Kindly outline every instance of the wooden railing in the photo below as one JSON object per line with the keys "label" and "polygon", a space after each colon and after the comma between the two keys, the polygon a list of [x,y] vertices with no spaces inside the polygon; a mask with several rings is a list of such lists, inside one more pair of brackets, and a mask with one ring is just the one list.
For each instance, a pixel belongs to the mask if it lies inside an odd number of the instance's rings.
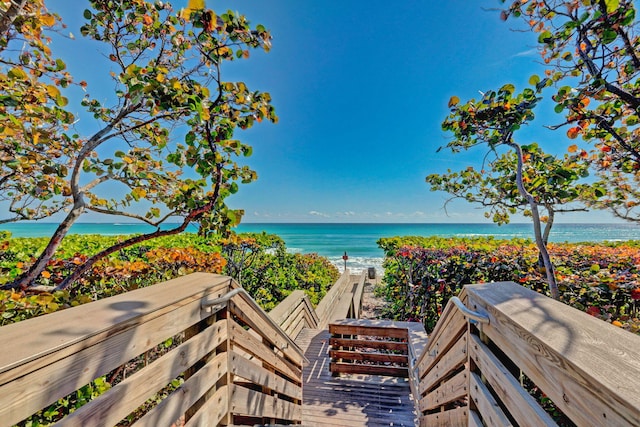
{"label": "wooden railing", "polygon": [[[153,286],[0,328],[0,340],[7,348],[0,353],[0,426],[10,426],[47,407],[96,379],[129,365],[144,366],[62,420],[65,426],[114,425],[126,418],[135,417],[135,426],[169,426],[176,422],[190,426],[229,424],[301,423],[303,353],[289,337],[246,293],[226,276],[198,273]],[[156,353],[163,345],[169,348],[164,352]]]}
{"label": "wooden railing", "polygon": [[349,269],[345,271],[320,302],[316,308],[316,312],[319,320],[318,325],[318,329],[324,329],[332,322],[336,320],[350,318],[357,318],[360,312],[362,301],[362,296],[366,275],[364,271],[354,280],[354,276],[349,273]]}
{"label": "wooden railing", "polygon": [[301,290],[295,290],[288,297],[277,305],[273,310],[269,312],[269,316],[294,340],[297,336],[303,328],[317,329],[319,320],[307,294]]}
{"label": "wooden railing", "polygon": [[348,373],[382,375],[402,377],[408,377],[409,358],[408,353],[408,342],[409,338],[408,329],[389,321],[372,321],[356,320],[329,324],[329,331],[331,335],[330,344],[330,370],[332,374]]}
{"label": "wooden railing", "polygon": [[[465,286],[460,296],[464,312],[449,302],[427,345],[426,349],[418,361],[413,377],[416,382],[421,425],[436,426],[502,426],[511,425],[530,426],[557,425],[556,421],[569,420],[579,426],[640,426],[640,338],[559,302],[510,282]],[[539,404],[542,399],[547,409],[552,403],[558,410],[554,418]]]}

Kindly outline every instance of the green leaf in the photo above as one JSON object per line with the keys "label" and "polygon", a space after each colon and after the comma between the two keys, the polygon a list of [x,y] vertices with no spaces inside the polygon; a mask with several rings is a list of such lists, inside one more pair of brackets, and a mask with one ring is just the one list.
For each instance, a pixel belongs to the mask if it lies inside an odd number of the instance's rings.
{"label": "green leaf", "polygon": [[92,18],[92,14],[90,10],[86,9],[85,9],[83,13],[84,18],[86,19],[90,19]]}
{"label": "green leaf", "polygon": [[614,12],[618,9],[619,5],[619,0],[605,0],[606,7],[607,9],[607,13],[609,13],[609,14]]}
{"label": "green leaf", "polygon": [[534,74],[529,79],[529,84],[533,86],[534,85],[538,86],[536,85],[540,82],[540,78],[539,76]]}
{"label": "green leaf", "polygon": [[16,67],[15,67],[8,71],[8,76],[16,79],[25,80],[29,77],[28,76],[25,71],[20,68]]}

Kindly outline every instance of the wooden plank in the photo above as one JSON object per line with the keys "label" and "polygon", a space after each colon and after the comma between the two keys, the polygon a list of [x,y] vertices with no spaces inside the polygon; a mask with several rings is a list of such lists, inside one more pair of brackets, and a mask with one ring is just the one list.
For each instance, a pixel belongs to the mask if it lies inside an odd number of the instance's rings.
{"label": "wooden plank", "polygon": [[232,350],[229,354],[229,360],[230,370],[233,374],[249,381],[253,384],[260,385],[276,392],[290,397],[294,399],[302,399],[302,389],[301,385],[290,382],[257,364],[245,358]]}
{"label": "wooden plank", "polygon": [[[228,413],[229,403],[229,386],[225,385],[216,391],[210,399],[206,401],[200,409],[186,422],[185,427],[218,426]],[[167,426],[171,424],[163,424]]]}
{"label": "wooden plank", "polygon": [[336,324],[329,324],[329,332],[333,335],[348,335],[352,336],[356,335],[361,336],[374,336],[408,340],[408,330],[404,328],[390,328],[382,326],[354,325]]}
{"label": "wooden plank", "polygon": [[440,359],[424,377],[420,382],[420,391],[421,397],[425,392],[429,391],[442,381],[448,377],[452,371],[458,368],[467,362],[467,339],[466,335],[461,335],[455,345],[446,353]]}
{"label": "wooden plank", "polygon": [[407,355],[408,351],[408,343],[404,342],[378,341],[359,339],[337,338],[330,338],[330,346],[334,348],[342,347],[353,348],[374,348],[384,350],[400,351]]}
{"label": "wooden plank", "polygon": [[301,368],[294,365],[277,356],[274,352],[258,339],[233,320],[229,319],[229,333],[234,346],[238,346],[250,354],[251,354],[283,374],[292,379],[301,380]]}
{"label": "wooden plank", "polygon": [[304,310],[307,310],[312,307],[308,298],[305,292],[301,290],[295,290],[290,294],[267,314],[278,324],[281,325],[290,317],[291,313],[298,310],[300,305],[305,305],[308,307]]}
{"label": "wooden plank", "polygon": [[463,370],[451,378],[445,381],[439,386],[420,400],[420,411],[423,412],[434,409],[438,407],[454,401],[463,399],[468,393],[469,378],[466,370]]}
{"label": "wooden plank", "polygon": [[354,292],[353,299],[353,307],[355,312],[354,315],[355,318],[360,318],[360,314],[362,306],[362,300],[367,273],[365,269],[359,276],[356,276],[357,285]]}
{"label": "wooden plank", "polygon": [[635,335],[511,282],[467,286],[472,308],[477,307],[489,313],[491,323],[482,327],[485,333],[566,415],[579,425],[640,425],[640,365],[640,337]]}
{"label": "wooden plank", "polygon": [[429,343],[418,362],[418,374],[421,379],[427,374],[440,359],[442,355],[448,352],[451,347],[456,343],[461,335],[466,331],[467,323],[464,317],[453,303],[448,303],[444,312],[433,333],[429,339]]}
{"label": "wooden plank", "polygon": [[468,427],[484,427],[481,419],[477,412],[473,410],[469,410],[469,420]]}
{"label": "wooden plank", "polygon": [[[132,427],[146,427],[169,426],[185,414],[185,412],[199,400],[203,394],[215,386],[217,382],[227,374],[228,368],[227,353],[220,353],[190,377],[172,393],[135,423]],[[224,415],[228,412],[227,402],[228,392],[226,387],[217,390],[210,399],[214,413],[209,415],[219,420],[217,413]],[[220,393],[224,390],[224,396]]]}
{"label": "wooden plank", "polygon": [[[213,350],[227,339],[226,319],[222,319],[202,333],[195,336],[126,379],[105,393],[92,400],[74,412],[64,419],[65,427],[82,426],[91,424],[114,425],[127,416],[170,382]],[[219,356],[214,363],[220,363]]]}
{"label": "wooden plank", "polygon": [[[0,386],[0,419],[10,424],[18,422],[46,406],[82,387],[94,379],[111,371],[161,342],[183,331],[209,314],[200,309],[200,298],[188,298],[187,303],[179,301],[160,310],[162,316],[141,316],[138,323],[127,320],[124,325],[114,324],[110,330],[101,335],[102,340],[79,350],[74,344],[77,352],[58,360],[57,352],[41,359],[46,360],[57,360],[35,371],[29,370],[45,362],[37,360],[27,364],[23,377]],[[20,366],[6,373],[15,377],[24,368]],[[72,329],[76,331],[89,323],[85,320]],[[46,341],[47,328],[38,333]],[[94,342],[93,335],[88,333],[87,343]],[[82,340],[76,345],[83,345]]]}
{"label": "wooden plank", "polygon": [[350,283],[350,275],[348,270],[345,270],[344,272],[319,303],[315,310],[319,318],[318,325],[318,329],[324,329],[328,323],[328,319],[332,314],[336,301],[338,301]]}
{"label": "wooden plank", "polygon": [[248,389],[237,385],[232,385],[230,410],[232,414],[260,417],[266,417],[298,422],[302,420],[302,410],[301,405],[297,404],[270,396],[258,391]]}
{"label": "wooden plank", "polygon": [[408,369],[405,367],[398,367],[375,365],[356,364],[336,362],[331,362],[330,367],[330,372],[335,373],[363,374],[372,375],[378,375],[400,377],[408,378]]}
{"label": "wooden plank", "polygon": [[451,410],[429,414],[421,418],[420,426],[437,427],[467,427],[468,411],[468,407],[459,407]]}
{"label": "wooden plank", "polygon": [[470,335],[469,355],[493,389],[504,406],[518,424],[523,425],[531,424],[541,426],[553,426],[557,425],[549,415],[544,411],[533,397],[521,386],[519,382],[506,368],[500,361],[482,342],[476,335]]}
{"label": "wooden plank", "polygon": [[339,359],[355,361],[364,361],[380,363],[392,363],[408,365],[408,360],[406,355],[398,355],[373,352],[366,352],[342,350],[330,350],[330,357],[333,359]]}
{"label": "wooden plank", "polygon": [[249,302],[246,295],[240,294],[232,299],[229,303],[228,308],[234,315],[244,323],[248,325],[265,339],[279,349],[291,360],[300,366],[304,359],[303,351],[297,346],[289,336],[276,326],[270,318],[253,302]]}
{"label": "wooden plank", "polygon": [[469,393],[470,397],[486,425],[499,427],[500,426],[511,426],[513,425],[501,409],[487,387],[482,382],[479,376],[475,373],[471,372],[470,377]]}
{"label": "wooden plank", "polygon": [[349,317],[351,311],[353,306],[353,295],[350,291],[345,291],[334,303],[331,311],[326,317],[328,323],[331,323],[341,319],[345,319]]}
{"label": "wooden plank", "polygon": [[[148,321],[150,317],[157,317],[175,309],[179,305],[184,305],[208,295],[215,297],[228,292],[231,283],[228,277],[205,273],[195,273],[190,275],[75,307],[16,323],[3,326],[0,330],[0,339],[4,342],[12,342],[12,352],[0,352],[0,385],[47,365],[103,340],[114,333],[114,325],[118,325],[118,332],[130,326]],[[20,365],[19,371],[12,370]],[[92,319],[89,324],[86,319]]]}

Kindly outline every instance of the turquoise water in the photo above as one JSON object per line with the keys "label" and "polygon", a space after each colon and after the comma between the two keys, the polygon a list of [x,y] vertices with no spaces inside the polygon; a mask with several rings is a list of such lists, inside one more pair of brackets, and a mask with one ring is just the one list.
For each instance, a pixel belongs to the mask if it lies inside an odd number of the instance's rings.
{"label": "turquoise water", "polygon": [[[349,258],[347,265],[352,271],[358,271],[372,266],[381,269],[383,253],[376,245],[376,241],[382,237],[405,236],[428,236],[435,235],[447,237],[494,236],[499,239],[507,239],[515,237],[533,239],[532,224],[509,224],[501,227],[491,223],[482,224],[282,224],[268,223],[270,224],[242,224],[237,228],[237,232],[265,232],[280,235],[291,252],[310,253],[314,252],[327,257],[335,264],[341,268],[343,264],[342,256],[346,251]],[[604,241],[640,240],[640,226],[632,224],[616,224],[555,224],[549,240],[556,242]],[[72,227],[71,232],[79,234],[95,234],[112,235],[140,233],[154,231],[151,226],[130,224],[80,223]],[[9,230],[14,237],[37,237],[50,236],[58,225],[50,223],[17,223],[0,226],[0,230]],[[197,227],[191,226],[188,231],[195,232]]]}

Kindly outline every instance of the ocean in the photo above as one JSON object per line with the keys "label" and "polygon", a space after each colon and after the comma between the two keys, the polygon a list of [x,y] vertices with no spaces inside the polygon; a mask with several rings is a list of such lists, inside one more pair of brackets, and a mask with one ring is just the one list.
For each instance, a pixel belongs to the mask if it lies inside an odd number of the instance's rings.
{"label": "ocean", "polygon": [[[344,264],[342,257],[346,251],[348,257],[347,266],[353,273],[372,267],[381,272],[382,268],[383,253],[375,242],[382,237],[407,236],[429,236],[434,235],[446,237],[494,236],[496,239],[525,238],[533,239],[532,224],[511,224],[500,226],[490,223],[458,224],[449,223],[417,224],[309,224],[249,223],[238,226],[237,232],[265,232],[278,235],[283,238],[289,251],[299,253],[317,253],[328,258],[342,271]],[[549,239],[554,242],[613,241],[640,240],[640,226],[625,223],[607,224],[555,224]],[[116,224],[102,223],[76,223],[70,232],[80,234],[121,235],[148,232],[153,230],[151,226],[125,223]],[[52,234],[58,224],[52,223],[16,223],[0,225],[0,230],[10,231],[13,237],[46,237]],[[196,232],[196,226],[191,226],[187,231]]]}

